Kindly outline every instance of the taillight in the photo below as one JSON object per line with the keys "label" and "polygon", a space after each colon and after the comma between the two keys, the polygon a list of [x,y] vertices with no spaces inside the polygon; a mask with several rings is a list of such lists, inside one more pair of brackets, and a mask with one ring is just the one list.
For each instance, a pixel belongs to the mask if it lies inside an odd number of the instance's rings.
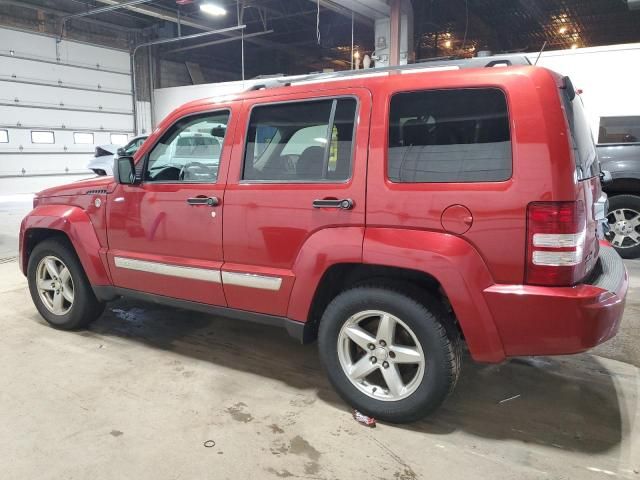
{"label": "taillight", "polygon": [[582,201],[574,202],[537,202],[529,204],[527,212],[527,256],[526,283],[540,285],[563,286],[573,285],[581,280],[586,274],[586,265],[584,259],[584,252],[586,229],[586,217],[584,205]]}
{"label": "taillight", "polygon": [[38,196],[34,196],[33,199],[33,209],[35,209],[38,205],[40,201],[40,198]]}

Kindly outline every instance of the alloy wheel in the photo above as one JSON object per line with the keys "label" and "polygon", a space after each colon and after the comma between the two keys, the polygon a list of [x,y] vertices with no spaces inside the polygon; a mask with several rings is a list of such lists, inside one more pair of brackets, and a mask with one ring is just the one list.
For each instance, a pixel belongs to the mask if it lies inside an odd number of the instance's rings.
{"label": "alloy wheel", "polygon": [[52,313],[56,315],[65,315],[72,308],[74,300],[74,286],[71,274],[67,266],[58,257],[52,256],[47,256],[41,259],[36,269],[36,284],[40,299],[46,308]]}
{"label": "alloy wheel", "polygon": [[640,245],[640,212],[627,208],[621,208],[610,211],[608,215],[608,221],[610,229],[605,236],[612,245],[617,248],[630,248]]}
{"label": "alloy wheel", "polygon": [[425,356],[416,335],[402,320],[387,312],[376,310],[368,310],[357,313],[349,318],[342,327],[338,336],[338,355],[340,364],[346,376],[357,389],[371,398],[383,401],[396,401],[406,398],[416,391],[420,385],[425,372]]}

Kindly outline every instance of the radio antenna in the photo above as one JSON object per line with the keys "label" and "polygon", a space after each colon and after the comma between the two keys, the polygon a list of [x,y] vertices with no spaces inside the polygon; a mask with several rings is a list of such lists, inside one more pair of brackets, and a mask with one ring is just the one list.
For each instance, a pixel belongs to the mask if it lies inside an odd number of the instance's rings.
{"label": "radio antenna", "polygon": [[545,40],[541,48],[534,64],[534,66],[537,65],[538,62],[546,46],[547,42],[546,40]]}

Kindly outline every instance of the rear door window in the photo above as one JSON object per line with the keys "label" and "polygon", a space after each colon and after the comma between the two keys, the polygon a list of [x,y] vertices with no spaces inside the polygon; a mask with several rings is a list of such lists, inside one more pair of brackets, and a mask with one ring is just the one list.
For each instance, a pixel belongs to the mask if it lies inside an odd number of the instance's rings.
{"label": "rear door window", "polygon": [[391,181],[428,183],[445,182],[483,182],[508,180],[512,174],[512,159],[510,133],[506,98],[501,90],[493,88],[430,90],[395,94],[392,98],[390,108],[388,162],[388,176]]}
{"label": "rear door window", "polygon": [[352,98],[342,98],[257,106],[252,110],[249,124],[242,179],[246,181],[263,181],[281,183],[339,182],[348,180],[351,174],[352,146],[357,108],[357,101]]}

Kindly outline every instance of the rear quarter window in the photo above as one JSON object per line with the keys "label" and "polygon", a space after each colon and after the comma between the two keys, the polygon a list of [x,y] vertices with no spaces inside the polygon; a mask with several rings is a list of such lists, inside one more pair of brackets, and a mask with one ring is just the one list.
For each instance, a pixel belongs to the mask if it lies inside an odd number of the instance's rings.
{"label": "rear quarter window", "polygon": [[414,183],[463,182],[479,182],[502,181],[509,179],[512,174],[512,157],[507,102],[503,92],[495,88],[470,88],[466,89],[428,90],[394,94],[390,102],[389,136],[387,167],[389,179],[394,182]]}
{"label": "rear quarter window", "polygon": [[570,79],[567,77],[563,78],[564,87],[560,89],[561,97],[569,126],[576,165],[577,180],[581,180],[593,177],[599,174],[600,169],[597,157],[595,146],[582,101],[579,95],[577,95]]}

